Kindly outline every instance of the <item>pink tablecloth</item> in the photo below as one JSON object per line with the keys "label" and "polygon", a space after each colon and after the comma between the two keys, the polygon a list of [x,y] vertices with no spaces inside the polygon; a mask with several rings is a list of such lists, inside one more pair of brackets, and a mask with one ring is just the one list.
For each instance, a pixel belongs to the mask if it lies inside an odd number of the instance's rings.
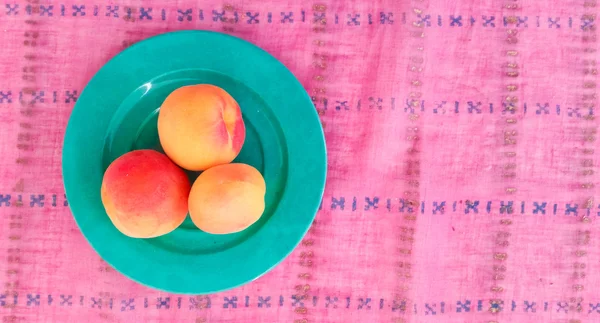
{"label": "pink tablecloth", "polygon": [[[597,0],[483,1],[466,0],[348,1],[229,1],[53,1],[4,1],[0,7],[0,260],[0,312],[4,322],[452,322],[600,322],[600,200],[598,196],[597,83],[598,79]],[[264,277],[241,288],[206,297],[194,297],[157,292],[130,281],[104,263],[85,241],[70,213],[61,181],[61,144],[72,106],[88,80],[109,58],[132,43],[162,32],[181,29],[205,29],[222,31],[253,42],[273,54],[291,69],[313,97],[324,124],[328,148],[328,181],[322,207],[307,238],[286,261]]]}

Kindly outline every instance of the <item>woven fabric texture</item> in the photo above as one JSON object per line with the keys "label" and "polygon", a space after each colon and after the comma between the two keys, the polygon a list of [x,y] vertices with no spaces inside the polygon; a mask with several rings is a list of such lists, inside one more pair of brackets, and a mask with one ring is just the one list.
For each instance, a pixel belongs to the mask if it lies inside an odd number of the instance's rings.
{"label": "woven fabric texture", "polygon": [[[410,0],[232,1],[88,1],[4,1],[0,5],[0,311],[3,322],[187,322],[326,323],[330,322],[475,323],[541,322],[582,323],[600,322],[600,200],[598,196],[597,84],[598,80],[597,0],[481,1]],[[256,281],[227,292],[200,297],[162,293],[134,283],[103,262],[80,233],[69,210],[61,179],[62,141],[70,113],[87,80],[114,55],[135,42],[164,32],[185,29],[215,30],[236,36],[258,45],[287,65],[312,97],[323,123],[328,149],[328,178],[321,208],[311,229],[299,247],[280,265]]]}

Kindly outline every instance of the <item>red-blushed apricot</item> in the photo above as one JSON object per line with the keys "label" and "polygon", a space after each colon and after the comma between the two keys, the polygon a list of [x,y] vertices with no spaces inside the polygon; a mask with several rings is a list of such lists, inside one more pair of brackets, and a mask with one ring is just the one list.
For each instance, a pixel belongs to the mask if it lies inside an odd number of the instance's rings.
{"label": "red-blushed apricot", "polygon": [[182,224],[187,215],[188,209],[188,198],[190,190],[190,182],[185,172],[176,165],[165,155],[153,150],[135,150],[122,155],[110,164],[103,177],[101,189],[101,200],[110,219],[117,229],[127,236],[135,238],[148,238],[160,236],[169,233]]}
{"label": "red-blushed apricot", "polygon": [[223,234],[239,232],[247,228],[258,220],[264,212],[266,187],[264,179],[260,172],[251,166],[239,163],[232,163],[213,167],[201,173],[192,186],[188,202],[190,210],[190,216],[194,224],[203,231],[214,234]]}
{"label": "red-blushed apricot", "polygon": [[207,84],[200,84],[181,87],[171,92],[160,107],[158,121],[158,133],[162,147],[167,155],[177,164],[185,169],[197,171],[204,170],[217,165],[229,163],[235,159],[239,153],[245,140],[245,127],[239,105],[226,91],[219,87]]}

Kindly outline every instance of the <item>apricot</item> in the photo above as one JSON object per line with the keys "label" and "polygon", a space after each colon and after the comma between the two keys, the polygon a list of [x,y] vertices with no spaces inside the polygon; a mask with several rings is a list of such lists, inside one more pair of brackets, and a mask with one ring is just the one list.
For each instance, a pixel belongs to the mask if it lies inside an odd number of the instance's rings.
{"label": "apricot", "polygon": [[129,237],[138,238],[148,238],[160,236],[169,233],[182,224],[187,215],[188,209],[188,197],[190,189],[190,182],[185,172],[176,165],[165,155],[153,150],[135,150],[121,156],[111,163],[104,174],[101,189],[101,200],[110,219],[118,230]]}
{"label": "apricot", "polygon": [[186,169],[196,171],[205,170],[211,167],[232,162],[240,152],[245,139],[245,127],[239,105],[230,94],[221,88],[210,84],[199,84],[180,87],[169,94],[162,104],[159,111],[158,124],[158,132],[161,145],[167,155],[177,164]]}
{"label": "apricot", "polygon": [[258,220],[264,212],[266,187],[264,179],[260,172],[251,166],[239,163],[233,163],[213,167],[201,173],[192,186],[188,201],[191,220],[198,228],[206,232],[214,234],[223,234],[239,232],[247,228]]}

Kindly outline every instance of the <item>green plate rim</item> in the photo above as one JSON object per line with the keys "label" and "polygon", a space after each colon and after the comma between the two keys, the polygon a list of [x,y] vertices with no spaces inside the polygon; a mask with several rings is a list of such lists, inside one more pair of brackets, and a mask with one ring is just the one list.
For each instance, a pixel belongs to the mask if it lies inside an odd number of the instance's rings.
{"label": "green plate rim", "polygon": [[[210,294],[229,290],[246,284],[266,274],[287,258],[303,239],[315,218],[322,201],[325,186],[327,167],[327,155],[325,138],[319,117],[309,96],[302,85],[288,68],[266,51],[247,41],[227,34],[205,30],[181,30],[155,35],[136,43],[115,55],[96,72],[83,89],[70,115],[63,142],[62,165],[63,183],[69,207],[77,225],[85,238],[99,256],[119,272],[132,280],[149,287],[167,292],[183,294]],[[291,93],[297,102],[284,105],[296,107],[285,112],[272,110],[274,114],[286,120],[282,125],[288,150],[288,179],[286,191],[291,184],[297,192],[293,194],[284,194],[278,204],[296,204],[295,210],[278,210],[274,213],[287,212],[302,215],[301,219],[290,232],[282,227],[268,227],[270,220],[253,237],[265,235],[282,235],[282,232],[265,232],[264,230],[278,230],[291,235],[285,235],[289,241],[271,241],[275,246],[276,253],[270,254],[268,259],[262,259],[263,264],[240,264],[241,269],[254,268],[254,272],[246,273],[227,282],[214,282],[206,286],[202,284],[165,284],[164,281],[171,282],[177,273],[156,279],[152,279],[153,275],[139,275],[140,270],[132,271],[115,260],[125,258],[116,251],[109,251],[97,237],[90,236],[94,233],[85,217],[87,207],[90,201],[97,202],[100,198],[100,186],[98,185],[96,199],[81,192],[77,184],[84,166],[78,163],[78,129],[86,126],[78,124],[79,118],[85,116],[86,105],[100,90],[93,88],[108,70],[112,69],[117,62],[156,42],[181,40],[181,37],[212,37],[237,46],[268,62],[278,72],[276,82],[283,82],[295,91]],[[308,136],[310,140],[305,137],[289,137],[294,131],[293,127],[285,128],[286,124],[292,126],[290,116],[282,116],[281,113],[293,113],[309,118],[305,121],[312,126]],[[296,165],[299,160],[313,162],[305,165]],[[309,169],[295,170],[291,167],[305,166]],[[237,65],[244,65],[243,58],[238,57]],[[298,180],[309,178],[310,184],[302,183]],[[289,158],[292,153],[295,159]]]}

